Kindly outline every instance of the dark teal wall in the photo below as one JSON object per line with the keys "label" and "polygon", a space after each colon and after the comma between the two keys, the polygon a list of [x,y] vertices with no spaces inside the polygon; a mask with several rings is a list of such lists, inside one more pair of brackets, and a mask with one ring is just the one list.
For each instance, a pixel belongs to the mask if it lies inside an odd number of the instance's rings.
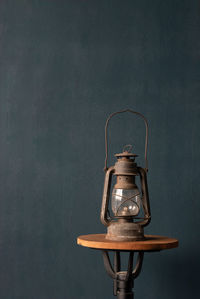
{"label": "dark teal wall", "polygon": [[[152,212],[152,222],[146,232],[177,237],[180,241],[179,249],[146,255],[143,270],[135,285],[137,298],[157,299],[199,298],[200,204],[199,164],[200,140],[199,136],[200,116],[200,1],[183,0],[153,1],[146,0],[136,1],[19,1],[1,0],[0,5],[0,287],[0,298],[5,299],[91,299],[112,298],[112,283],[105,273],[100,252],[76,246],[76,237],[81,234],[105,232],[99,220],[104,173],[104,123],[109,113],[128,107],[143,113],[150,123],[149,172],[148,178]],[[141,121],[128,115],[127,120],[120,118],[113,121],[110,132],[112,157],[125,143],[133,143],[135,151],[141,155],[139,162],[143,163],[143,145],[144,127]]]}

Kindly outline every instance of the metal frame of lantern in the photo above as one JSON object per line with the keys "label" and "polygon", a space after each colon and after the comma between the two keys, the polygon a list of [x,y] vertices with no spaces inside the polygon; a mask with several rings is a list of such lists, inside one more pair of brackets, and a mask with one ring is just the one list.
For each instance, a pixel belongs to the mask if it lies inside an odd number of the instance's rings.
{"label": "metal frame of lantern", "polygon": [[[105,164],[105,177],[101,213],[101,221],[107,228],[107,233],[106,238],[111,240],[126,241],[144,240],[144,232],[143,228],[149,224],[151,219],[150,205],[149,200],[147,181],[148,162],[147,159],[148,137],[148,123],[146,119],[142,114],[132,110],[126,109],[112,114],[107,118],[105,129],[105,149],[106,153]],[[116,114],[128,112],[138,115],[144,120],[146,129],[145,148],[145,156],[146,166],[145,168],[139,167],[135,161],[137,155],[130,152],[131,146],[129,145],[125,147],[122,153],[116,155],[117,161],[114,166],[107,168],[108,152],[108,137],[107,131],[109,122]],[[116,178],[116,183],[114,187],[113,199],[112,200],[113,202],[118,201],[119,206],[113,218],[110,216],[109,207],[111,183],[113,174]],[[141,204],[143,209],[144,217],[137,217],[138,212],[133,212],[134,209],[138,211],[138,203],[133,199],[138,197],[138,188],[135,182],[137,175],[140,179],[141,191],[142,196],[141,199]],[[122,194],[123,192],[129,194],[128,197]],[[121,209],[120,214],[118,211]]]}

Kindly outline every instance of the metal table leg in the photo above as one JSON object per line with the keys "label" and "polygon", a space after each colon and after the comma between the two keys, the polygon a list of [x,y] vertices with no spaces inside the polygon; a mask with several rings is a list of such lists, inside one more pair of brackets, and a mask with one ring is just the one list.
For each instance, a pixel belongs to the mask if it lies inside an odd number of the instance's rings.
{"label": "metal table leg", "polygon": [[121,271],[121,264],[120,251],[116,250],[114,254],[114,259],[113,268],[111,264],[109,255],[108,250],[102,250],[104,263],[105,268],[109,276],[113,279],[114,283],[114,295],[117,296],[117,299],[133,299],[134,297],[133,289],[134,285],[134,281],[138,276],[140,273],[142,266],[143,261],[144,253],[143,251],[138,251],[137,254],[137,259],[136,264],[137,265],[133,266],[134,262],[134,254],[137,252],[131,251],[129,252],[129,256],[128,267],[127,271]]}

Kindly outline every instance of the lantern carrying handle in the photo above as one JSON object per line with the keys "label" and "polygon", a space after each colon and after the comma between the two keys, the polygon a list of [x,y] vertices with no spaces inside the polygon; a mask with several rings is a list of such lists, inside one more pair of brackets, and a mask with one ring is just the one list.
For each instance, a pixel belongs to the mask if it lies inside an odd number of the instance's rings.
{"label": "lantern carrying handle", "polygon": [[133,114],[135,114],[139,116],[144,120],[145,124],[146,131],[145,142],[145,151],[144,155],[145,159],[145,170],[147,173],[148,169],[147,151],[148,147],[148,124],[147,120],[144,116],[144,115],[140,113],[130,109],[127,109],[123,110],[110,114],[106,121],[105,130],[105,164],[104,171],[107,171],[108,167],[107,165],[108,157],[108,125],[111,118],[118,114],[125,113],[125,112],[129,112]]}

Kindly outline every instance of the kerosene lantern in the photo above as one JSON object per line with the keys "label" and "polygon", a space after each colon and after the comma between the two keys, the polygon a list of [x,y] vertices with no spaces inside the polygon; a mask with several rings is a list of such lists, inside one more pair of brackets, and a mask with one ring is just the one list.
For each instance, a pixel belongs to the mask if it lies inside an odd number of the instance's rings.
{"label": "kerosene lantern", "polygon": [[[132,241],[144,239],[144,230],[143,228],[149,224],[151,218],[149,200],[147,181],[147,173],[148,169],[147,160],[148,132],[148,122],[142,114],[129,109],[111,114],[107,120],[105,128],[105,144],[106,148],[105,171],[105,177],[101,213],[101,221],[107,228],[106,239],[120,241]],[[114,166],[107,168],[108,150],[107,130],[110,119],[115,115],[124,112],[129,112],[138,115],[144,120],[146,129],[145,148],[145,155],[146,167],[144,168],[138,166],[135,160],[136,160],[137,155],[131,152],[133,146],[129,145],[126,145],[121,153],[115,155],[117,160]],[[111,184],[113,175],[116,177],[116,182],[111,193]],[[113,216],[113,217],[110,216],[109,207],[110,200]],[[135,182],[139,179],[139,185]]]}
{"label": "kerosene lantern", "polygon": [[[101,250],[103,255],[104,266],[108,275],[113,279],[113,294],[119,299],[134,299],[134,294],[133,289],[135,280],[139,275],[141,271],[145,252],[153,252],[178,247],[178,240],[173,238],[153,235],[144,235],[144,227],[149,224],[151,219],[147,181],[147,172],[148,168],[147,157],[148,135],[148,124],[146,118],[141,114],[129,109],[127,109],[111,114],[107,120],[105,128],[105,147],[106,151],[105,166],[105,177],[101,213],[101,221],[107,228],[107,234],[92,234],[79,236],[76,242],[80,245],[91,248]],[[115,155],[117,160],[114,166],[107,168],[108,152],[107,130],[110,119],[116,115],[125,112],[129,112],[141,117],[144,120],[146,129],[145,148],[145,159],[146,163],[145,168],[139,167],[136,162],[137,155],[132,152],[132,146],[126,145],[121,153]],[[121,261],[121,252],[128,252],[129,254],[127,270],[124,271]],[[109,252],[114,252],[113,264],[111,261]],[[112,177],[116,178],[115,184],[112,189]],[[109,211],[109,206],[111,206],[113,217]],[[135,255],[137,257],[135,263]]]}

